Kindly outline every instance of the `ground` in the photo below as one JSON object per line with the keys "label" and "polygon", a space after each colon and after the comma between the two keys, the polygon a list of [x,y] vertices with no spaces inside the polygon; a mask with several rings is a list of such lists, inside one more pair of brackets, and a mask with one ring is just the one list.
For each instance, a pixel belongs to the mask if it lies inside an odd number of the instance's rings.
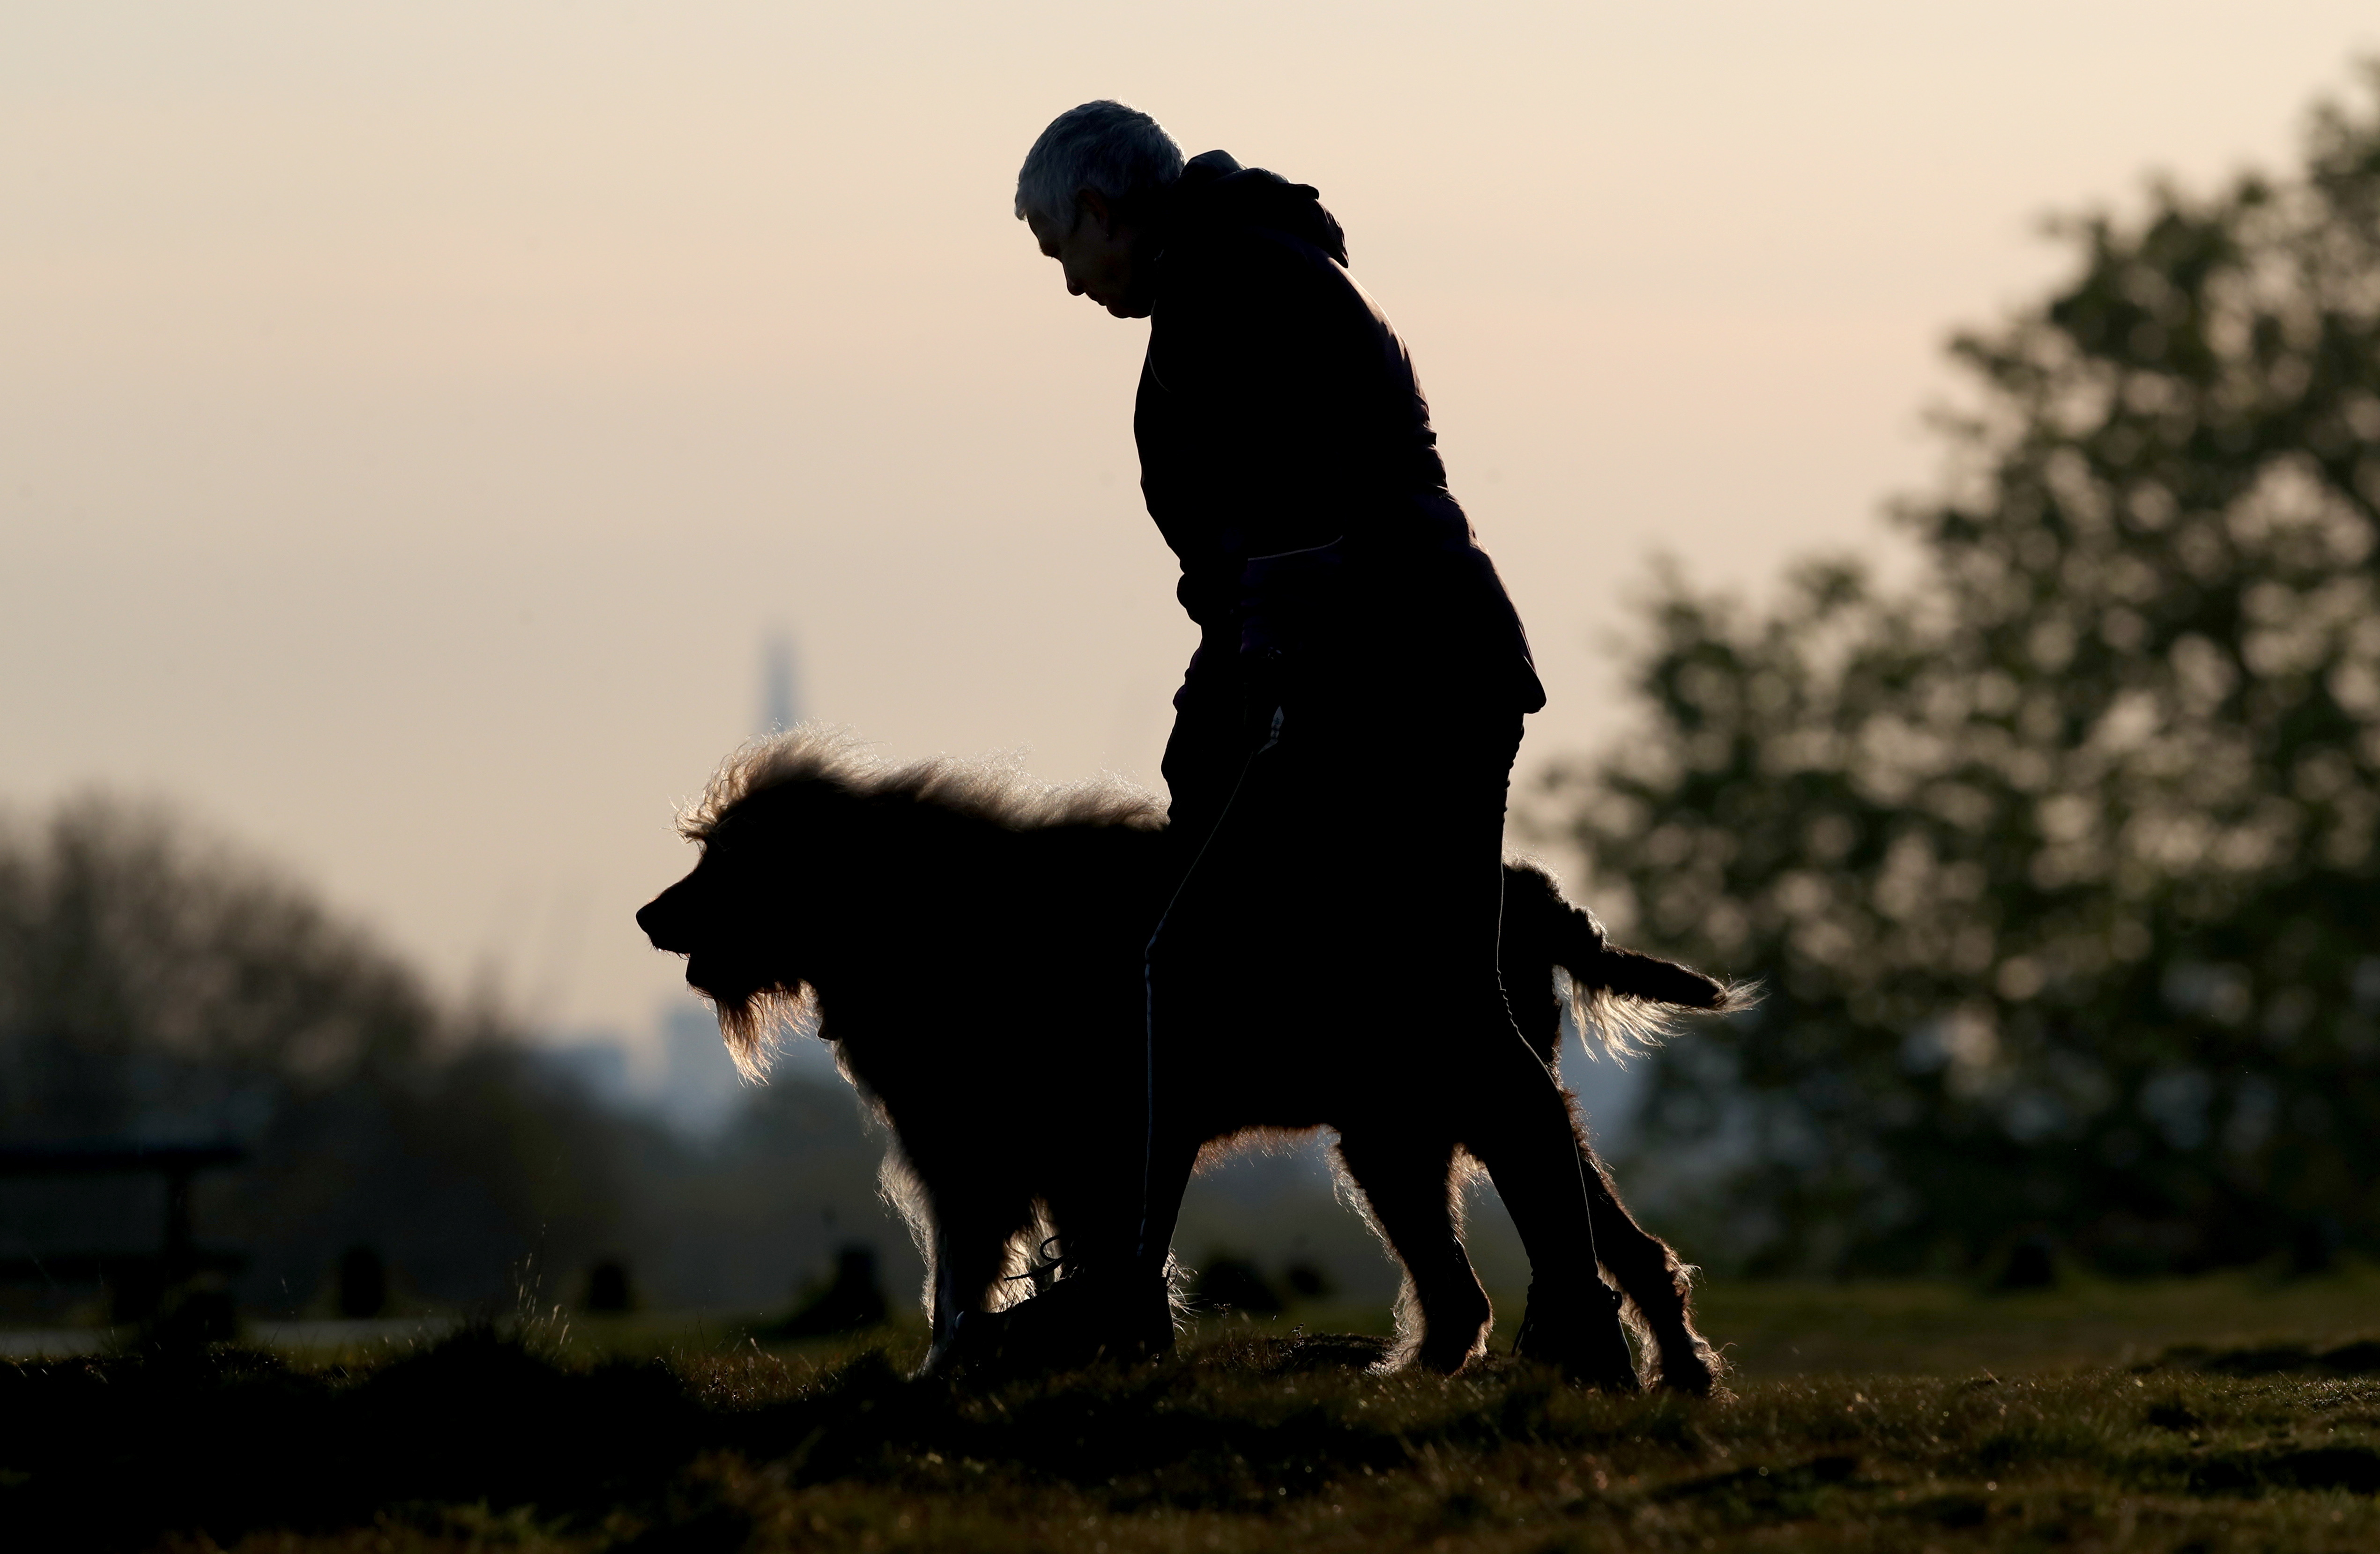
{"label": "ground", "polygon": [[1726,1399],[1586,1395],[1538,1369],[1499,1361],[1459,1381],[1365,1373],[1376,1315],[1315,1308],[1265,1324],[1208,1319],[1172,1364],[969,1393],[903,1379],[922,1341],[910,1328],[808,1348],[761,1349],[727,1320],[522,1319],[416,1348],[276,1354],[242,1348],[0,1365],[0,1526],[9,1548],[403,1551],[641,1549],[1231,1550],[1886,1549],[2368,1550],[2380,1540],[2380,1275],[2287,1282],[2250,1275],[1992,1295],[1948,1285],[1716,1286],[1706,1323],[1740,1367]]}

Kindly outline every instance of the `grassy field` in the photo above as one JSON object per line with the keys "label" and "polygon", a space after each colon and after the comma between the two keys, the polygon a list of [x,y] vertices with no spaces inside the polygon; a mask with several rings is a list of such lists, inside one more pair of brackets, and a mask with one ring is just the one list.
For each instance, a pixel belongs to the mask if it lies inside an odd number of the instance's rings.
{"label": "grassy field", "polygon": [[764,1351],[725,1320],[535,1321],[416,1348],[94,1358],[0,1366],[0,1543],[9,1548],[343,1550],[1086,1549],[1515,1550],[1679,1548],[2374,1550],[2380,1537],[2380,1278],[2354,1274],[2288,1284],[2239,1277],[1991,1296],[1943,1285],[1718,1286],[1706,1296],[1706,1326],[1737,1364],[1731,1397],[1710,1401],[1587,1395],[1505,1360],[1459,1380],[1366,1375],[1378,1313],[1312,1310],[1275,1323],[1208,1322],[1171,1364],[972,1393],[904,1379],[922,1338],[905,1328],[837,1344]]}

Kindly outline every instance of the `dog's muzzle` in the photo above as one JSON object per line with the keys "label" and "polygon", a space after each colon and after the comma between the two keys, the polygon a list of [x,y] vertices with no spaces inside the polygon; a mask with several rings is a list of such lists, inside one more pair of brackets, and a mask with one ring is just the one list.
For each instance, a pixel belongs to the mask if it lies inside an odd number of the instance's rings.
{"label": "dog's muzzle", "polygon": [[685,914],[672,900],[674,890],[662,894],[637,912],[636,922],[656,949],[670,953],[689,954],[692,948],[686,930]]}

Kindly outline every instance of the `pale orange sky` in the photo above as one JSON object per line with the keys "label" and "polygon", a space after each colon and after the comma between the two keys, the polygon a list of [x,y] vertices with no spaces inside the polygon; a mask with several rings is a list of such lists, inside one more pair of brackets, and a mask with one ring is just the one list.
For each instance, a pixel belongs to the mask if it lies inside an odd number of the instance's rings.
{"label": "pale orange sky", "polygon": [[2155,168],[2197,182],[2292,156],[2305,104],[2380,44],[2371,4],[1221,5],[1190,10],[1056,5],[115,4],[0,7],[0,803],[22,813],[91,783],[170,799],[293,866],[455,988],[482,975],[563,1026],[645,1030],[679,972],[642,946],[628,913],[686,864],[671,809],[756,722],[762,634],[782,626],[799,643],[805,706],[905,754],[1010,748],[1051,778],[1115,767],[1150,781],[1188,632],[1170,596],[1172,565],[1138,505],[1128,409],[1143,333],[1069,297],[1008,211],[1016,162],[1049,116],[1093,95],[1135,102],[1179,137],[1317,184],[1349,229],[1355,272],[1406,334],[1435,403],[1456,487],[1522,604],[1555,699],[1524,748],[1523,770],[1625,733],[1604,651],[1660,549],[1702,583],[1759,589],[1785,558],[1818,546],[1889,554],[1877,510],[1934,468],[1919,412],[1949,388],[1940,341],[2034,293],[2062,263],[2033,233],[2042,212],[2130,198]]}

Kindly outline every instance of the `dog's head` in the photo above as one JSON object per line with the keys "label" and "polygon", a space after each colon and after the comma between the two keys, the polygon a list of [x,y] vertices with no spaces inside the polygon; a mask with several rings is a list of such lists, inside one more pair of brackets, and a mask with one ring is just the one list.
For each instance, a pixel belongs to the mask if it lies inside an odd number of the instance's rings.
{"label": "dog's head", "polygon": [[696,869],[638,912],[638,922],[657,948],[687,956],[687,982],[712,1001],[740,1068],[758,1075],[771,1035],[788,1021],[806,1022],[820,976],[856,972],[868,956],[900,948],[885,920],[908,910],[918,870],[945,863],[961,836],[985,837],[1062,825],[1152,830],[1162,824],[1163,809],[1150,795],[1114,780],[1059,787],[1034,782],[1007,763],[936,758],[894,766],[839,729],[805,726],[781,736],[747,744],[721,765],[701,799],[681,816],[680,833],[704,849]]}
{"label": "dog's head", "polygon": [[695,869],[637,912],[637,923],[657,949],[686,956],[686,981],[714,1005],[728,1048],[742,1070],[756,1078],[764,1066],[771,1038],[782,1027],[805,1021],[818,974],[840,941],[836,906],[847,881],[837,862],[854,853],[856,806],[828,784],[795,781],[751,792],[704,815],[687,829],[703,849]]}

